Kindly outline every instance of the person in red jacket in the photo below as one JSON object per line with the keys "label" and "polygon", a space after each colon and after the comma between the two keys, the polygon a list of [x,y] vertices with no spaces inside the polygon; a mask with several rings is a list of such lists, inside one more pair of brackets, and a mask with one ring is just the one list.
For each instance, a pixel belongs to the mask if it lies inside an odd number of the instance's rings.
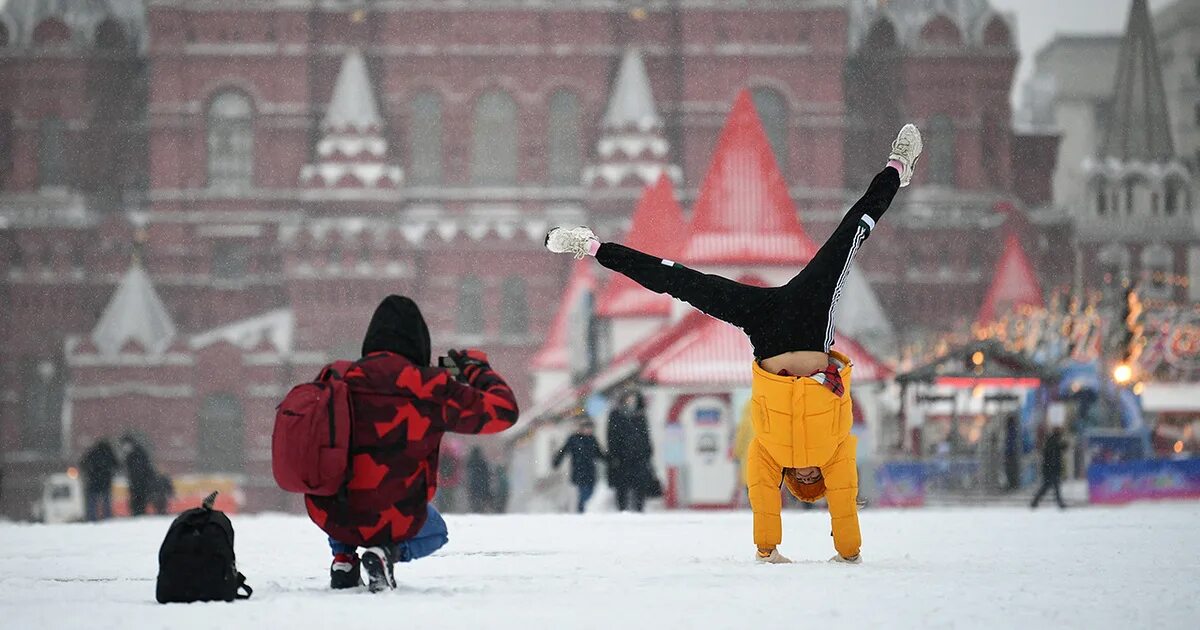
{"label": "person in red jacket", "polygon": [[[307,513],[329,536],[334,559],[331,569],[331,588],[352,588],[361,584],[361,566],[372,592],[394,588],[393,562],[405,562],[432,553],[448,541],[443,519],[429,504],[436,494],[439,449],[443,433],[486,434],[501,432],[516,423],[519,411],[512,390],[488,363],[487,355],[478,350],[449,351],[459,373],[432,366],[429,330],[416,303],[406,297],[390,295],[378,306],[371,320],[362,347],[362,357],[344,375],[352,401],[351,474],[342,496],[306,496]],[[360,561],[356,548],[366,547]]]}

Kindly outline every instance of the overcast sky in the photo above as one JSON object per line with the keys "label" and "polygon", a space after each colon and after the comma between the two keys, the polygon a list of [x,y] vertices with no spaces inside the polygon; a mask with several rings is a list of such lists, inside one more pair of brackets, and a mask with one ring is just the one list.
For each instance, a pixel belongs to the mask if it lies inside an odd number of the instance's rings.
{"label": "overcast sky", "polygon": [[[1031,71],[1032,59],[1036,52],[1057,34],[1110,32],[1116,33],[1123,32],[1132,0],[990,0],[993,7],[1000,11],[1016,13],[1021,60],[1015,91]],[[1155,11],[1171,4],[1172,0],[1150,0],[1151,10]],[[891,0],[897,2],[906,0]]]}

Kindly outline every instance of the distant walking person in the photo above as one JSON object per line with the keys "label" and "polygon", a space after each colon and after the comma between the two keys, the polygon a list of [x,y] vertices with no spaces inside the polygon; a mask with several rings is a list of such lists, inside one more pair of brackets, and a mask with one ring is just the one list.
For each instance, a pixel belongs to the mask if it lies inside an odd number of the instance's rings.
{"label": "distant walking person", "polygon": [[491,511],[491,471],[481,447],[475,446],[471,451],[466,464],[466,486],[469,503],[469,510],[474,513],[482,513]]}
{"label": "distant walking person", "polygon": [[1066,447],[1062,427],[1056,425],[1047,436],[1043,448],[1043,460],[1042,465],[1043,483],[1032,501],[1031,508],[1036,508],[1046,492],[1053,488],[1055,499],[1060,508],[1066,508],[1061,495],[1061,478],[1063,463],[1063,452]]}
{"label": "distant walking person", "polygon": [[622,511],[629,509],[639,512],[643,510],[646,489],[652,482],[651,461],[653,450],[642,395],[636,391],[628,391],[621,399],[620,405],[611,412],[608,418],[607,437],[609,448],[609,482],[616,494],[618,508]]}
{"label": "distant walking person", "polygon": [[129,507],[131,515],[135,516],[144,515],[157,481],[157,473],[154,468],[147,450],[131,434],[127,434],[120,439],[120,448],[124,461],[129,490]]}
{"label": "distant walking person", "polygon": [[571,455],[571,483],[576,486],[578,493],[577,512],[584,513],[586,504],[593,494],[597,478],[597,460],[602,460],[606,457],[594,434],[594,422],[586,418],[580,421],[575,432],[559,450],[553,461],[553,467],[558,468],[565,456]]}
{"label": "distant walking person", "polygon": [[113,479],[120,462],[109,440],[101,439],[85,452],[79,464],[83,479],[86,517],[89,522],[111,518],[112,514],[111,498]]}

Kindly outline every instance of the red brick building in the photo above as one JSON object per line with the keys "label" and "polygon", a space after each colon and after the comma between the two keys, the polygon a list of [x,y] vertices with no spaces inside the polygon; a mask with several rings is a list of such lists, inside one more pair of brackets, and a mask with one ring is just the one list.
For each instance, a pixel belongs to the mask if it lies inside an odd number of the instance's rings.
{"label": "red brick building", "polygon": [[[888,217],[894,232],[864,253],[860,264],[900,340],[968,320],[978,311],[1003,241],[1003,200],[1024,211],[1044,203],[1053,139],[1015,137],[1009,125],[1008,95],[1017,58],[1009,20],[980,0],[892,2],[829,0],[623,2],[615,0],[443,2],[431,0],[7,0],[0,12],[0,437],[3,448],[3,512],[21,515],[39,474],[73,461],[94,438],[134,430],[145,434],[168,472],[209,469],[246,474],[245,488],[270,490],[266,438],[272,402],[329,356],[353,356],[372,308],[387,292],[407,293],[423,305],[437,349],[482,344],[527,402],[532,383],[528,363],[548,329],[569,269],[566,261],[544,256],[540,240],[550,224],[591,222],[605,236],[620,236],[643,186],[667,174],[689,207],[735,94],[749,87],[792,200],[814,240],[824,239],[865,178],[880,168],[884,150],[902,121],[915,120],[926,132],[927,152],[915,185]],[[161,311],[170,325],[148,343],[133,328],[99,326],[117,302]],[[1059,224],[1031,229],[1026,245],[1038,270],[1069,270],[1048,243],[1063,236]]]}

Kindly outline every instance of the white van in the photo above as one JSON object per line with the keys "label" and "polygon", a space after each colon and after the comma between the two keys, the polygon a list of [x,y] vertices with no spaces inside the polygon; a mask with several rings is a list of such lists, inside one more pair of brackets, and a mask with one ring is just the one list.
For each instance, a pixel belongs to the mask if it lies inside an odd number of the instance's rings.
{"label": "white van", "polygon": [[40,500],[33,505],[34,519],[47,523],[65,523],[82,521],[85,515],[83,491],[78,475],[72,476],[67,473],[54,473],[45,478]]}

